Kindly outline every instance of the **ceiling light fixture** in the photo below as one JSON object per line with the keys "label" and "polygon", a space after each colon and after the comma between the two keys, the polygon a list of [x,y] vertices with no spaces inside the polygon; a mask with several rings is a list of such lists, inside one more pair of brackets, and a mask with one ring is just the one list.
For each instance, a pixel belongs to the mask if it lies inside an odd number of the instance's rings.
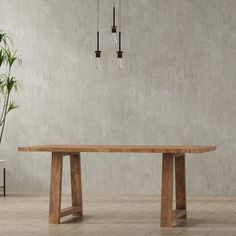
{"label": "ceiling light fixture", "polygon": [[118,64],[118,68],[121,69],[123,68],[123,51],[121,49],[121,42],[122,38],[121,35],[122,37],[121,30],[121,0],[119,0],[119,47],[117,52]]}
{"label": "ceiling light fixture", "polygon": [[113,0],[113,23],[111,27],[112,35],[112,41],[113,43],[117,43],[117,37],[116,32],[117,34],[116,18],[116,2],[117,1]]}
{"label": "ceiling light fixture", "polygon": [[[117,53],[118,63],[118,68],[121,69],[123,68],[123,52],[121,48],[122,48],[122,42],[121,23],[121,0],[119,0],[119,26],[116,25],[116,0],[113,0],[112,11],[113,15],[112,16],[112,23],[111,30],[112,36],[111,38],[113,43],[117,43],[117,29],[119,29],[118,49]],[[95,52],[95,61],[96,67],[97,69],[101,68],[101,55],[102,51],[100,49],[100,0],[97,0],[97,48]]]}
{"label": "ceiling light fixture", "polygon": [[97,50],[95,52],[96,59],[95,64],[96,62],[96,67],[97,69],[101,68],[101,58],[100,43],[100,24],[99,20],[100,22],[99,16],[100,18],[99,11],[100,2],[101,1],[97,0]]}

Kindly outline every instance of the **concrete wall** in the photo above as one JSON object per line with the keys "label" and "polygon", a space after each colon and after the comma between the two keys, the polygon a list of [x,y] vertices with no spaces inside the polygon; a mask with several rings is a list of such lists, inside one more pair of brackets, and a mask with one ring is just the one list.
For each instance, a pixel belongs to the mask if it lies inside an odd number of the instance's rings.
{"label": "concrete wall", "polygon": [[[117,68],[115,53],[116,49],[111,43],[109,29],[104,30],[101,40],[104,61],[101,70],[96,70],[92,61],[94,55],[96,30],[96,0],[1,0],[1,16],[0,27],[12,33],[15,43],[23,60],[23,66],[14,70],[23,87],[14,98],[21,107],[10,114],[0,152],[1,157],[8,161],[7,175],[9,190],[16,191],[48,191],[50,172],[50,154],[17,153],[17,147],[23,145],[46,144],[212,144],[218,145],[217,152],[199,155],[189,155],[187,161],[187,180],[189,193],[197,195],[236,195],[236,142],[236,65],[236,0],[123,0],[124,47],[125,67],[121,72]],[[123,192],[160,193],[161,161],[160,155],[104,154],[83,154],[82,162],[84,192]],[[102,15],[101,20],[102,27],[108,28],[111,24],[111,0],[101,0]],[[64,191],[69,191],[70,187],[69,183],[68,160],[65,161]]]}

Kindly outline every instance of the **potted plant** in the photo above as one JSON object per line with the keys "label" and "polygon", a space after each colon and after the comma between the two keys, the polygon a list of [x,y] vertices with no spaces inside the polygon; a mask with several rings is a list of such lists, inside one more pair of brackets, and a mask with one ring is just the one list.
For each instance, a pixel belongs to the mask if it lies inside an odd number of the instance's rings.
{"label": "potted plant", "polygon": [[0,30],[0,143],[1,143],[5,126],[6,122],[7,114],[8,116],[9,112],[17,108],[18,106],[11,100],[11,96],[14,90],[15,91],[16,91],[18,86],[18,82],[14,76],[12,72],[12,68],[16,63],[20,64],[22,63],[21,59],[17,56],[17,51],[12,49],[13,43],[12,39],[2,30]]}

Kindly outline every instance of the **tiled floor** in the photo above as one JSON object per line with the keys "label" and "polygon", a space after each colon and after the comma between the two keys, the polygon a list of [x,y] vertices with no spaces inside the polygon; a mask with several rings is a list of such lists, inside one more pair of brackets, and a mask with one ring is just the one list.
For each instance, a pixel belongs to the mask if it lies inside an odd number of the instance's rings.
{"label": "tiled floor", "polygon": [[[232,235],[236,235],[236,198],[188,198],[188,221],[179,222],[173,229],[160,229],[159,225],[160,219],[160,198],[155,196],[139,195],[114,195],[108,194],[104,195],[92,194],[84,196],[84,219],[79,221],[75,218],[67,217],[62,220],[62,224],[58,225],[48,225],[48,196],[44,195],[20,195],[10,194],[6,198],[0,197],[0,236],[11,235],[23,236],[26,235],[40,236],[49,235],[61,235],[69,236],[73,235],[106,236],[143,236],[172,235],[205,235],[216,236],[220,235],[225,236]],[[63,206],[70,206],[70,196],[63,196]]]}

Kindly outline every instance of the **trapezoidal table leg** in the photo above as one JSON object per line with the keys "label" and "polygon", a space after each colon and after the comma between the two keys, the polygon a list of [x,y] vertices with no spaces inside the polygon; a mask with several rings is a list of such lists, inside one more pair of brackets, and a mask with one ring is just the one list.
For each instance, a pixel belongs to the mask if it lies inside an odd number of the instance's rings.
{"label": "trapezoidal table leg", "polygon": [[5,198],[6,195],[6,168],[4,168],[3,171],[3,194]]}
{"label": "trapezoidal table leg", "polygon": [[52,155],[51,170],[51,174],[50,193],[49,214],[49,223],[52,224],[58,224],[60,223],[61,205],[61,199],[62,179],[63,159],[63,155],[59,153],[54,153],[53,151]]}
{"label": "trapezoidal table leg", "polygon": [[70,160],[71,178],[71,191],[72,203],[72,207],[74,210],[73,215],[76,216],[81,216],[82,218],[83,212],[82,191],[81,169],[81,164],[80,153],[76,154],[71,154],[70,156]]}
{"label": "trapezoidal table leg", "polygon": [[185,154],[180,155],[182,156],[176,156],[175,159],[175,175],[176,193],[176,212],[177,212],[181,213],[179,218],[185,219],[187,218],[186,201],[186,188],[185,169]]}
{"label": "trapezoidal table leg", "polygon": [[162,178],[161,197],[161,227],[172,227],[172,214],[173,196],[173,166],[174,158],[173,154],[167,153],[163,153],[162,164]]}

